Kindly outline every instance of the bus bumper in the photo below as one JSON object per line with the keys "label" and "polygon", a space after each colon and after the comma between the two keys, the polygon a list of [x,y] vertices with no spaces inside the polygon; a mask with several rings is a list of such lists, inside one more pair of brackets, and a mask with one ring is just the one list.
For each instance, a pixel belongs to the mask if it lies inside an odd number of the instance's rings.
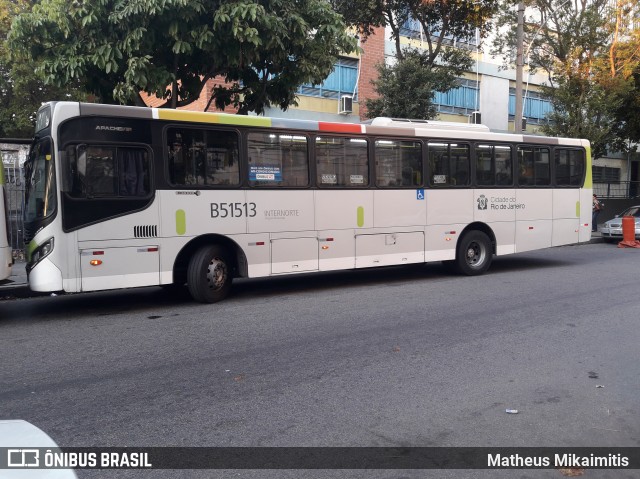
{"label": "bus bumper", "polygon": [[29,288],[35,292],[46,292],[59,291],[63,290],[63,281],[62,272],[47,258],[45,258],[37,264],[29,271],[28,276]]}

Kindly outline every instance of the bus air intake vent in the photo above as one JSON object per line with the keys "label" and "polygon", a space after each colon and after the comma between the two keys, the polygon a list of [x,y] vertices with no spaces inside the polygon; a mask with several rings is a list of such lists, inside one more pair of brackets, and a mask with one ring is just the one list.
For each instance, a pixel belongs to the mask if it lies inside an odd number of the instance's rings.
{"label": "bus air intake vent", "polygon": [[157,237],[157,225],[147,225],[145,226],[134,226],[134,238],[144,238]]}

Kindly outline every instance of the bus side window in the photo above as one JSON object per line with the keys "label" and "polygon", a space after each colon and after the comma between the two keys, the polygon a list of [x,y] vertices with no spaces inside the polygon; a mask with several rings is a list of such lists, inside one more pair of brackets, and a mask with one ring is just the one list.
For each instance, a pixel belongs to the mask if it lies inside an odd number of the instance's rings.
{"label": "bus side window", "polygon": [[465,186],[469,184],[470,159],[470,149],[468,145],[461,145],[454,143],[429,143],[428,150],[430,169],[430,186]]}
{"label": "bus side window", "polygon": [[558,186],[581,186],[584,174],[585,165],[584,152],[580,150],[571,149],[557,148],[555,151],[555,160],[554,164],[556,184]]}
{"label": "bus side window", "polygon": [[550,154],[548,148],[541,148],[529,146],[520,146],[518,150],[519,178],[518,183],[522,186],[546,186],[550,185]]}
{"label": "bus side window", "polygon": [[309,173],[307,137],[302,135],[279,134],[257,132],[247,134],[247,139],[249,155],[249,183],[253,186],[280,187],[306,187],[309,183]]}
{"label": "bus side window", "polygon": [[422,145],[419,141],[376,140],[375,144],[376,172],[376,185],[379,187],[411,187],[420,185],[420,176],[414,173],[422,171]]}
{"label": "bus side window", "polygon": [[238,160],[239,154],[239,144],[238,135],[235,131],[219,130],[207,128],[169,128],[167,132],[167,157],[169,181],[173,186],[202,186],[225,185],[238,185],[240,181]]}
{"label": "bus side window", "polygon": [[369,185],[368,166],[368,143],[366,139],[325,136],[315,138],[315,146],[317,173],[317,186],[322,187],[365,187]]}

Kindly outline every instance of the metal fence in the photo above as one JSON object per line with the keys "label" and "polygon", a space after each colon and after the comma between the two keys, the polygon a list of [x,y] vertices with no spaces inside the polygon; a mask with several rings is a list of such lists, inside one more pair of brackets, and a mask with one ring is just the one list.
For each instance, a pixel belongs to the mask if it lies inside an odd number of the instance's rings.
{"label": "metal fence", "polygon": [[9,232],[8,230],[9,241],[13,249],[13,254],[15,259],[24,259],[24,225],[23,220],[24,190],[23,169],[18,166],[7,166],[5,163],[5,168],[7,195],[7,209]]}
{"label": "metal fence", "polygon": [[593,191],[599,198],[619,198],[623,199],[630,198],[637,198],[640,194],[640,181],[617,181],[615,182],[611,182],[593,183]]}

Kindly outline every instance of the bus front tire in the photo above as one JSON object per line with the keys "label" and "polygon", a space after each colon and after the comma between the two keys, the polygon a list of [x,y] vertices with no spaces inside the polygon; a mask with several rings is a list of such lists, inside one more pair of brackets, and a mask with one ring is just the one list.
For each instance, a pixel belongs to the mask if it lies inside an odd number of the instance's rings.
{"label": "bus front tire", "polygon": [[228,257],[224,249],[217,245],[210,245],[198,249],[192,257],[189,263],[187,273],[187,285],[190,293],[194,300],[205,303],[214,303],[220,301],[226,297],[230,291],[232,279],[232,271]]}
{"label": "bus front tire", "polygon": [[457,247],[456,260],[456,265],[459,272],[468,276],[479,275],[487,271],[492,261],[493,253],[490,239],[485,233],[476,230],[466,233],[461,239]]}

